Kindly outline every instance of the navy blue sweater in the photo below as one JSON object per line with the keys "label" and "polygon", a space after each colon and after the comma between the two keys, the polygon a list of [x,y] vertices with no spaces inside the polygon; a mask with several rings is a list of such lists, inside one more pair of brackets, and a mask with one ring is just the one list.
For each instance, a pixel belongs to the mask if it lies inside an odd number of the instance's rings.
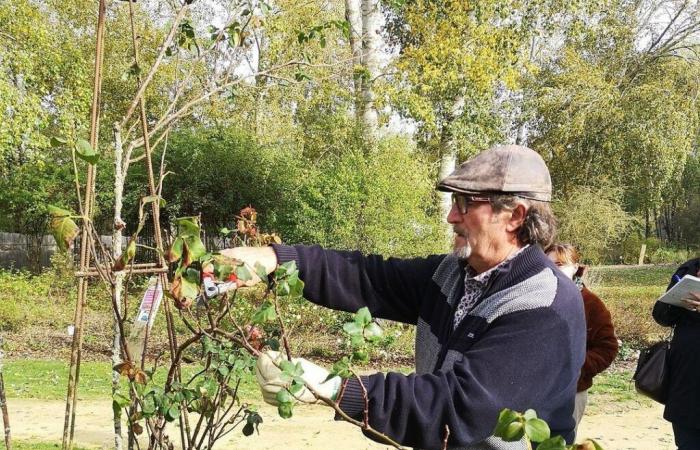
{"label": "navy blue sweater", "polygon": [[[500,448],[504,443],[491,435],[501,409],[509,408],[521,411],[532,408],[549,424],[554,435],[562,435],[569,443],[573,439],[574,421],[572,415],[577,381],[585,354],[585,322],[580,293],[576,286],[551,263],[538,246],[531,246],[495,271],[482,297],[453,331],[454,310],[464,290],[464,264],[450,254],[411,259],[385,259],[379,256],[364,256],[360,253],[325,250],[317,246],[274,246],[279,262],[295,260],[305,283],[304,296],[312,302],[335,309],[352,312],[367,305],[373,316],[417,325],[416,348],[416,373],[405,375],[397,373],[378,373],[361,379],[368,392],[370,425],[403,445],[429,449],[442,447],[446,424],[450,428],[449,448]],[[363,420],[364,401],[359,382],[352,379],[347,382],[340,406],[349,416]]]}

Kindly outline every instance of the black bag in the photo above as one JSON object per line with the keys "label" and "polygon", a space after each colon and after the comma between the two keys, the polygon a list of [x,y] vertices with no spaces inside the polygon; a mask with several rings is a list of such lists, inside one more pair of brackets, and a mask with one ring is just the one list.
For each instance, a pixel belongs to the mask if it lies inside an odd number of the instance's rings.
{"label": "black bag", "polygon": [[640,352],[636,369],[633,378],[637,392],[650,398],[662,404],[666,402],[668,395],[669,374],[670,338],[656,343]]}

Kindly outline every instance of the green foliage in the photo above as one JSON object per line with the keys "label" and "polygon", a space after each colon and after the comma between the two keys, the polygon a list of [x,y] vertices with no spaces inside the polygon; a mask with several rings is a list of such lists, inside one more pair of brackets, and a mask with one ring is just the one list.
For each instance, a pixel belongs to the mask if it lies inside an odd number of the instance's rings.
{"label": "green foliage", "polygon": [[488,0],[475,2],[432,2],[428,1],[400,2],[389,19],[389,39],[400,46],[400,54],[394,63],[398,73],[384,88],[392,105],[404,114],[417,121],[420,140],[430,149],[457,153],[463,159],[507,138],[505,132],[507,111],[493,112],[503,107],[503,102],[496,99],[498,90],[514,90],[519,86],[521,77],[533,66],[526,55],[536,36],[546,40],[557,24],[561,33],[567,24],[558,17],[576,18],[580,10],[595,6],[599,2],[592,2],[588,5],[578,2],[538,1],[533,3]]}
{"label": "green foliage", "polygon": [[[329,124],[314,129],[314,136],[305,145],[303,155],[275,146],[259,147],[250,136],[232,128],[208,132],[182,132],[171,137],[168,152],[170,162],[168,169],[176,173],[165,186],[163,196],[167,201],[166,211],[170,217],[201,214],[203,229],[233,228],[235,224],[232,212],[252,203],[260,213],[260,227],[278,230],[288,243],[316,243],[329,247],[358,249],[362,251],[403,256],[442,252],[442,241],[435,237],[439,230],[439,221],[434,208],[433,174],[431,168],[408,140],[396,137],[382,139],[376,148],[365,148],[361,137],[346,129]],[[341,143],[344,148],[336,153],[335,146]],[[142,174],[133,179],[143,181]]]}
{"label": "green foliage", "polygon": [[698,127],[698,111],[692,99],[697,95],[696,77],[700,66],[673,58],[651,57],[637,45],[645,25],[637,21],[643,16],[642,5],[621,1],[610,1],[597,20],[588,21],[569,34],[562,49],[547,59],[542,68],[528,83],[526,107],[531,113],[532,146],[543,154],[550,167],[555,188],[566,196],[580,186],[602,187],[612,185],[622,188],[622,205],[631,213],[650,213],[661,205],[664,197],[672,198],[692,147]]}
{"label": "green foliage", "polygon": [[305,178],[308,182],[301,186],[294,209],[289,210],[284,220],[290,225],[283,234],[289,242],[316,243],[328,247],[359,250],[366,253],[376,253],[403,256],[442,252],[442,241],[439,237],[439,220],[436,216],[432,173],[424,160],[407,140],[395,137],[381,140],[377,147],[368,149],[348,147],[338,156],[321,160],[314,166],[307,168]]}
{"label": "green foliage", "polygon": [[558,219],[559,224],[558,241],[572,243],[577,247],[584,261],[595,263],[599,263],[604,260],[609,247],[619,242],[629,230],[633,220],[620,204],[621,189],[605,185],[597,188],[585,187],[578,187],[569,192],[567,196],[555,202],[553,207]]}
{"label": "green foliage", "polygon": [[345,356],[335,363],[330,372],[329,379],[334,376],[339,376],[343,378],[349,378],[352,374],[351,369],[351,365],[355,363],[368,363],[371,348],[379,342],[383,335],[383,330],[377,323],[372,320],[372,316],[367,307],[363,307],[356,312],[351,322],[347,322],[342,326],[349,342],[352,353],[349,357]]}
{"label": "green foliage", "polygon": [[[524,438],[528,444],[532,442],[538,443],[537,449],[543,450],[573,450],[579,448],[576,444],[567,446],[565,440],[560,436],[550,437],[550,430],[548,424],[543,420],[538,418],[536,412],[530,409],[522,413],[517,412],[506,408],[501,411],[495,428],[493,432],[493,435],[502,439],[507,442],[517,442]],[[595,441],[588,439],[582,444],[593,450],[603,450],[601,446]]]}

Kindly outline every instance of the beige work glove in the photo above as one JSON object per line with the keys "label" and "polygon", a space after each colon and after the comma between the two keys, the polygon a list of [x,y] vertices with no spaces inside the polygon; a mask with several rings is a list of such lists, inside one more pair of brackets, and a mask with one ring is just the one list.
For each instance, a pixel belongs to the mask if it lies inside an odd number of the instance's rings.
{"label": "beige work glove", "polygon": [[[277,351],[267,351],[259,356],[256,366],[256,377],[261,389],[265,402],[274,405],[278,405],[276,396],[279,391],[289,385],[290,380],[282,378],[282,371],[275,365],[288,358]],[[343,380],[337,376],[326,381],[330,371],[303,358],[292,358],[293,363],[300,363],[303,370],[302,379],[318,393],[324,397],[335,400]],[[305,387],[293,396],[298,400],[307,403],[317,402],[316,397]]]}

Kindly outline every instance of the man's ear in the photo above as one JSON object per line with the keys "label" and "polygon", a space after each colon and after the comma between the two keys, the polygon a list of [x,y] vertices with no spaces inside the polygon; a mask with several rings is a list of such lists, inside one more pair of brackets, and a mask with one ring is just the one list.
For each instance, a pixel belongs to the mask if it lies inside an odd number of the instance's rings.
{"label": "man's ear", "polygon": [[519,202],[510,212],[510,218],[507,219],[506,228],[507,231],[513,233],[524,224],[525,218],[527,214],[527,209],[525,205]]}

